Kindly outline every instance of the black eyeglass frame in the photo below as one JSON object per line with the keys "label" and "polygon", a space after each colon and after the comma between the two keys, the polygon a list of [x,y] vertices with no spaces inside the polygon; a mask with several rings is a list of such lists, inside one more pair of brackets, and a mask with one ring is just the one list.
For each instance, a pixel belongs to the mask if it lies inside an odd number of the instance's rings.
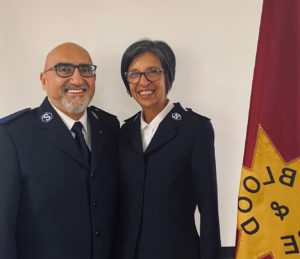
{"label": "black eyeglass frame", "polygon": [[[124,74],[126,78],[128,83],[136,84],[139,83],[140,80],[141,78],[143,74],[146,79],[147,80],[151,82],[154,82],[160,79],[161,75],[161,72],[165,72],[165,70],[161,68],[158,68],[155,67],[151,68],[145,69],[147,70],[143,72],[137,71],[139,70],[129,71],[125,72]],[[159,76],[156,80],[152,80],[148,79],[146,74],[148,71],[149,70],[158,70],[159,72]],[[139,74],[139,78],[137,82],[130,82],[128,78],[128,74],[132,72],[138,72]]]}
{"label": "black eyeglass frame", "polygon": [[[77,68],[79,72],[81,77],[90,78],[90,77],[94,77],[96,74],[96,72],[97,66],[92,64],[82,64],[74,65],[70,63],[57,63],[57,64],[47,69],[43,72],[44,74],[48,72],[49,71],[55,71],[57,76],[64,78],[67,78],[73,76],[74,73],[76,68]],[[73,67],[73,71],[71,75],[65,76],[60,75],[57,70],[58,66],[62,66],[61,65],[69,66]],[[92,68],[93,75],[88,76],[86,75],[82,75],[80,71],[80,67],[81,68],[84,66],[88,66]]]}

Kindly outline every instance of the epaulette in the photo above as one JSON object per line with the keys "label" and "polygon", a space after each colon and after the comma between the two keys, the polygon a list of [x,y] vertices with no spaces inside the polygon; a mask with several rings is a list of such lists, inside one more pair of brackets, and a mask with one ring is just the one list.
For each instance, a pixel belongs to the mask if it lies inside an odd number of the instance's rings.
{"label": "epaulette", "polygon": [[116,118],[117,116],[107,112],[101,109],[94,106],[90,106],[89,108],[91,112],[100,113],[100,114]]}
{"label": "epaulette", "polygon": [[192,114],[202,118],[210,121],[210,118],[207,117],[199,114],[195,112],[190,108],[188,108],[186,107],[187,112],[191,113]]}
{"label": "epaulette", "polygon": [[4,124],[11,121],[16,120],[14,119],[18,118],[27,113],[32,110],[30,109],[32,108],[27,108],[22,110],[21,110],[9,115],[2,118],[0,118],[0,124]]}
{"label": "epaulette", "polygon": [[129,118],[123,121],[126,123],[131,121],[135,121],[140,113],[141,112],[138,112]]}

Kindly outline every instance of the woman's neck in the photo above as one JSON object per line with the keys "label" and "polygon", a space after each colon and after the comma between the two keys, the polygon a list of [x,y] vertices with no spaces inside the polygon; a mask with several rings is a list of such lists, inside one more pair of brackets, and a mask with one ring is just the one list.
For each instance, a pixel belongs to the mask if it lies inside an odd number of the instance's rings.
{"label": "woman's neck", "polygon": [[168,98],[163,104],[156,109],[150,108],[148,109],[144,107],[143,110],[143,117],[145,121],[145,122],[149,124],[162,110],[166,107],[169,101]]}

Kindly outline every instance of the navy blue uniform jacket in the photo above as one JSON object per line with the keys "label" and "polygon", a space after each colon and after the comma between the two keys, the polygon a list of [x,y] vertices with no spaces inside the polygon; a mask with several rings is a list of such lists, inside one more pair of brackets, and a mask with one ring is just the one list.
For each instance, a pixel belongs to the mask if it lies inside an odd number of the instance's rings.
{"label": "navy blue uniform jacket", "polygon": [[41,106],[25,113],[0,125],[0,259],[110,259],[113,234],[116,191],[116,159],[117,140],[119,132],[119,122],[115,117],[94,107],[88,109],[88,117],[90,121],[92,151],[91,156],[91,167],[84,159],[74,139],[64,123],[52,107],[46,98]]}
{"label": "navy blue uniform jacket", "polygon": [[[208,119],[191,111],[184,110],[178,103],[175,106],[160,124],[147,149],[143,153],[140,130],[140,113],[128,120],[121,128],[119,157],[120,161],[120,176],[121,202],[119,254],[118,259],[213,259],[217,258],[220,246],[220,241],[215,163],[214,146],[214,135],[212,125]],[[201,214],[201,222],[200,239],[195,226],[194,213],[197,204]]]}

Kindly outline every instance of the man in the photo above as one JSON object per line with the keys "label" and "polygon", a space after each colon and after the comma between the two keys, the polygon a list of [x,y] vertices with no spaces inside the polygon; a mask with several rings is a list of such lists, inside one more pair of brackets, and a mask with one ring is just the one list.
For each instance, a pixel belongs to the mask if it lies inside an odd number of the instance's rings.
{"label": "man", "polygon": [[110,259],[114,228],[116,189],[116,171],[115,154],[117,146],[119,123],[116,117],[94,107],[87,107],[95,93],[96,68],[93,64],[90,55],[86,50],[74,43],[64,43],[53,49],[47,56],[44,70],[40,76],[41,82],[47,96],[40,107],[19,112],[1,121],[0,132],[0,259]]}

